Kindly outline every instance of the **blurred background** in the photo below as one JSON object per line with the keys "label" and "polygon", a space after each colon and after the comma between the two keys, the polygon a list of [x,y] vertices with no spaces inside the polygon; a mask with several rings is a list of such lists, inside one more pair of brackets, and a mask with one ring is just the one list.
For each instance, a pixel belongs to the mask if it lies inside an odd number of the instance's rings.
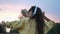
{"label": "blurred background", "polygon": [[41,8],[44,13],[45,11],[45,15],[52,20],[59,23],[60,21],[60,0],[0,0],[0,22],[3,21],[7,21],[18,20],[18,18],[17,17],[22,14],[20,13],[21,9],[27,9],[27,11],[30,7],[35,5],[36,6],[40,7]]}
{"label": "blurred background", "polygon": [[[41,8],[44,13],[45,11],[45,15],[52,20],[56,22],[54,23],[56,23],[58,27],[57,28],[60,28],[60,23],[59,25],[60,21],[60,0],[0,0],[0,24],[2,20],[3,21],[6,21],[4,22],[9,21],[20,20],[17,18],[21,16],[21,9],[25,9],[30,10],[28,9],[32,6],[37,6]],[[7,31],[8,33],[10,29],[5,28],[7,29]],[[57,32],[60,32],[60,29],[58,29],[59,31]],[[57,27],[53,27],[55,28]]]}

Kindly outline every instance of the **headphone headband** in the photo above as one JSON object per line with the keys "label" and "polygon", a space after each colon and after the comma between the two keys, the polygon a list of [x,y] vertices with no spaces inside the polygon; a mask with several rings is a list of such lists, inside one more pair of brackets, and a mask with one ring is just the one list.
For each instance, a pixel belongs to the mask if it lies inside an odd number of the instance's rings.
{"label": "headphone headband", "polygon": [[36,6],[33,14],[34,15],[35,15],[37,11],[37,7]]}

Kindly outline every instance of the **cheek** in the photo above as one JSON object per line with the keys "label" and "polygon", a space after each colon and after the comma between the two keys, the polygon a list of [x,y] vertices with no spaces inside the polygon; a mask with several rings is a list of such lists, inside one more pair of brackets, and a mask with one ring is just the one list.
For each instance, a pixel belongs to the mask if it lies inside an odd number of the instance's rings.
{"label": "cheek", "polygon": [[29,15],[32,15],[32,12],[30,12]]}
{"label": "cheek", "polygon": [[28,14],[31,18],[32,15],[32,12],[31,10]]}
{"label": "cheek", "polygon": [[32,16],[32,15],[33,14],[29,15]]}
{"label": "cheek", "polygon": [[29,15],[30,16],[32,16],[31,12]]}

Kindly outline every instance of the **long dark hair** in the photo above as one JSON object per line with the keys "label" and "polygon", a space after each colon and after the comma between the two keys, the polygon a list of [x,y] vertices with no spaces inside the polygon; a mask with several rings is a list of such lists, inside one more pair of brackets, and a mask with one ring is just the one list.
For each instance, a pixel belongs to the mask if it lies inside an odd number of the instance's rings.
{"label": "long dark hair", "polygon": [[[37,8],[36,12],[37,11],[35,15],[32,16],[32,18],[36,19],[37,27],[36,26],[38,33],[39,34],[43,34],[43,27],[44,21],[42,11],[38,6]],[[29,9],[29,11],[30,13],[31,9],[33,14],[36,6],[33,6]]]}

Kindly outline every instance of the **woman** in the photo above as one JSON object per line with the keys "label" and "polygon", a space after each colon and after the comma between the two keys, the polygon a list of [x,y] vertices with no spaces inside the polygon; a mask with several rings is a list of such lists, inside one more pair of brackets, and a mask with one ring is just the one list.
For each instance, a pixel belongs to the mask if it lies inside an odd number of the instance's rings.
{"label": "woman", "polygon": [[44,25],[44,16],[40,8],[35,6],[33,6],[29,9],[27,17],[28,15],[28,17],[23,18],[19,21],[15,21],[8,23],[5,24],[12,29],[13,31],[13,29],[17,29],[19,33],[20,34],[44,34],[44,29],[43,31]]}

